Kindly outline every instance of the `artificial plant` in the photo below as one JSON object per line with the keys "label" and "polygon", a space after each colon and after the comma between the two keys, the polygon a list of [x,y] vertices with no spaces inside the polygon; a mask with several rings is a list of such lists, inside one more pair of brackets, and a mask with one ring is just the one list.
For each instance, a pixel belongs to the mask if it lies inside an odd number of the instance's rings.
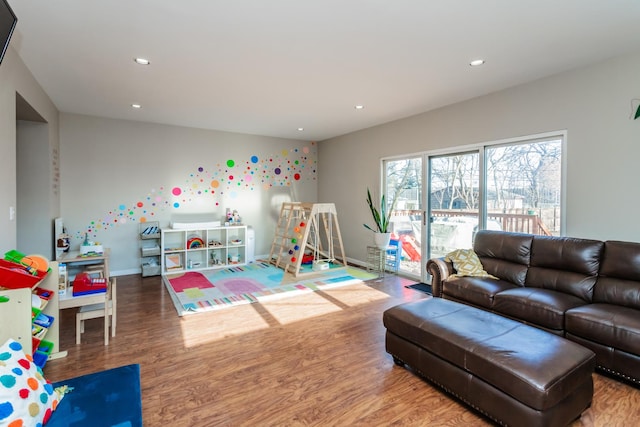
{"label": "artificial plant", "polygon": [[375,232],[388,233],[388,229],[390,221],[391,214],[395,206],[398,192],[396,190],[396,194],[390,206],[387,206],[386,199],[384,194],[381,196],[379,209],[374,205],[370,190],[367,187],[367,203],[370,209],[376,229],[373,228],[367,224],[363,224],[365,228]]}

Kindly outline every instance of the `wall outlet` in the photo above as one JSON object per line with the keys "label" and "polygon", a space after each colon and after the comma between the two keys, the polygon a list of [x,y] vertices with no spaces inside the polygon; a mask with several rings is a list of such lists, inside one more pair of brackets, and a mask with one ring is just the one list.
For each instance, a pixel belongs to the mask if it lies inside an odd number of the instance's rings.
{"label": "wall outlet", "polygon": [[9,208],[9,220],[11,221],[15,220],[15,217],[16,211],[15,207],[11,206]]}

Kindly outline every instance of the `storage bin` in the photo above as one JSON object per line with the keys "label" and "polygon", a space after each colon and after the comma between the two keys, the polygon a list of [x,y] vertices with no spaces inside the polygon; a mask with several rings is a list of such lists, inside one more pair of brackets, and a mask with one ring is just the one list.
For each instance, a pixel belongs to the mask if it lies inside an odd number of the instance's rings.
{"label": "storage bin", "polygon": [[48,354],[39,351],[35,351],[33,354],[33,363],[41,369],[43,369],[48,359]]}
{"label": "storage bin", "polygon": [[25,255],[16,250],[11,250],[5,253],[5,260],[18,264],[20,264],[21,260],[25,257]]}
{"label": "storage bin", "polygon": [[37,347],[37,351],[49,355],[53,352],[54,344],[51,342],[46,340],[42,340]]}
{"label": "storage bin", "polygon": [[33,270],[37,273],[34,275],[28,272],[25,267],[20,264],[8,261],[4,259],[0,259],[0,287],[8,288],[9,289],[32,288],[47,276],[48,272],[44,272],[37,270]]}
{"label": "storage bin", "polygon": [[47,329],[51,326],[54,321],[54,317],[41,312],[33,319],[33,323]]}
{"label": "storage bin", "polygon": [[156,245],[157,246],[154,246],[142,247],[142,256],[146,257],[149,256],[156,256],[160,255],[160,247]]}
{"label": "storage bin", "polygon": [[160,266],[158,265],[143,264],[142,267],[142,276],[146,277],[149,276],[155,276],[160,274]]}

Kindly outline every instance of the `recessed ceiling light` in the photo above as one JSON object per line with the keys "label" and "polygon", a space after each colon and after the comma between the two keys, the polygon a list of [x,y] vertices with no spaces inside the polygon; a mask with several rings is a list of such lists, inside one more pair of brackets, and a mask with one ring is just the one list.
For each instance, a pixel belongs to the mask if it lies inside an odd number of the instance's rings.
{"label": "recessed ceiling light", "polygon": [[475,59],[477,60],[473,60],[468,64],[473,67],[482,65],[486,62],[482,59]]}
{"label": "recessed ceiling light", "polygon": [[143,107],[139,104],[131,104],[131,107],[135,109],[140,109]]}
{"label": "recessed ceiling light", "polygon": [[300,131],[304,131],[304,128],[302,127],[298,127],[297,130]]}
{"label": "recessed ceiling light", "polygon": [[365,108],[364,107],[363,105],[355,105],[355,107],[353,107],[357,110],[361,110]]}
{"label": "recessed ceiling light", "polygon": [[134,58],[134,60],[137,64],[144,65],[149,65],[150,63],[151,62],[147,59],[138,57],[139,58]]}

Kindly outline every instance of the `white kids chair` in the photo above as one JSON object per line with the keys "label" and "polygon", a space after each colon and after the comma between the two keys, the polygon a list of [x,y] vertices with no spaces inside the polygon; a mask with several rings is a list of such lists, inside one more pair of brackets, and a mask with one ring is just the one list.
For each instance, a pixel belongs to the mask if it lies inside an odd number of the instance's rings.
{"label": "white kids chair", "polygon": [[84,321],[91,319],[104,317],[104,345],[109,345],[109,326],[111,323],[111,335],[115,338],[116,330],[116,311],[117,305],[116,278],[111,278],[106,290],[104,302],[83,306],[81,306],[76,316],[76,344],[81,344],[81,335],[84,331]]}

